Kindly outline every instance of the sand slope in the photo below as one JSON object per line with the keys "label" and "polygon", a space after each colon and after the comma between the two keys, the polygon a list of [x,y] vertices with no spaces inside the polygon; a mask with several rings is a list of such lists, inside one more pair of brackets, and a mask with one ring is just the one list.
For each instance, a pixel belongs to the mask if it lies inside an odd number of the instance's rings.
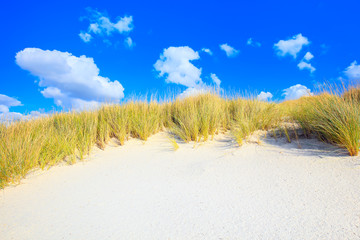
{"label": "sand slope", "polygon": [[300,141],[302,149],[298,149],[296,143],[288,144],[284,140],[265,139],[261,145],[249,144],[237,149],[229,137],[219,136],[213,141],[195,146],[191,144],[180,144],[180,149],[174,152],[165,132],[151,137],[145,144],[138,140],[131,140],[122,147],[109,147],[104,151],[96,150],[88,160],[71,166],[54,167],[48,171],[33,174],[16,187],[9,187],[0,192],[0,239],[162,239],[360,239],[360,161],[358,157],[348,157],[339,149],[319,142],[313,139]]}

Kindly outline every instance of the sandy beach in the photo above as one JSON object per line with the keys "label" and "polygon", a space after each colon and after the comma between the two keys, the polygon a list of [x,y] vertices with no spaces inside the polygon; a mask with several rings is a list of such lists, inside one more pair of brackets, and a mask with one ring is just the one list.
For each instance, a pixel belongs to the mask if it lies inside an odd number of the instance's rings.
{"label": "sandy beach", "polygon": [[126,142],[124,146],[109,145],[105,150],[95,149],[85,161],[72,165],[56,166],[47,171],[37,171],[31,174],[18,185],[7,187],[0,192],[0,239],[6,240],[11,239],[155,239],[360,239],[360,157],[349,157],[347,153],[338,148],[314,139],[301,139],[299,143],[286,143],[285,139],[263,138],[260,144],[248,143],[241,147],[237,147],[234,141],[227,135],[216,136],[215,140],[200,144],[188,143],[179,143],[180,148],[174,152],[167,133],[158,133],[145,142],[135,139]]}

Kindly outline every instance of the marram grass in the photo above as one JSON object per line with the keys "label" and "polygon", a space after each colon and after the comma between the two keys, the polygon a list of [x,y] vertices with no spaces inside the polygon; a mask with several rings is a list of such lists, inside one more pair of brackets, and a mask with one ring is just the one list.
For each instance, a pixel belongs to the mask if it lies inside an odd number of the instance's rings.
{"label": "marram grass", "polygon": [[242,99],[236,99],[228,102],[228,109],[230,116],[230,122],[231,120],[230,128],[233,135],[238,144],[241,146],[246,138],[248,136],[257,130],[267,130],[274,127],[278,126],[282,116],[278,106],[276,104],[263,102],[255,99],[246,100]]}
{"label": "marram grass", "polygon": [[226,121],[225,116],[224,109],[226,102],[225,100],[216,95],[206,94],[201,96],[189,97],[182,100],[175,100],[170,107],[170,115],[171,117],[170,130],[179,137],[186,142],[193,141],[199,141],[202,139],[205,141],[223,127],[224,127],[223,122]]}
{"label": "marram grass", "polygon": [[339,145],[341,147],[346,148],[350,155],[353,156],[358,155],[360,144],[360,103],[356,100],[350,100],[345,97],[334,94],[323,93],[322,95],[299,99],[297,106],[293,108],[292,116],[302,127],[307,133],[314,133],[322,140]]}
{"label": "marram grass", "polygon": [[[205,141],[212,138],[216,133],[230,131],[240,146],[247,137],[257,130],[265,130],[277,128],[283,122],[294,121],[300,124],[308,134],[314,133],[324,140],[338,145],[348,150],[350,155],[357,155],[360,145],[360,112],[359,103],[356,91],[352,90],[351,94],[341,96],[331,93],[307,97],[279,104],[263,102],[255,99],[245,99],[241,98],[227,99],[214,94],[204,94],[183,99],[177,99],[171,102],[159,103],[155,101],[147,102],[131,102],[121,105],[104,105],[99,110],[91,111],[64,113],[58,113],[45,117],[33,120],[14,122],[5,125],[0,123],[0,189],[10,183],[17,182],[33,169],[44,169],[64,161],[70,164],[90,153],[91,148],[95,145],[103,149],[111,138],[116,138],[122,146],[129,137],[138,138],[145,141],[152,135],[162,130],[167,129],[185,142],[194,141]],[[174,149],[179,148],[174,138]]]}

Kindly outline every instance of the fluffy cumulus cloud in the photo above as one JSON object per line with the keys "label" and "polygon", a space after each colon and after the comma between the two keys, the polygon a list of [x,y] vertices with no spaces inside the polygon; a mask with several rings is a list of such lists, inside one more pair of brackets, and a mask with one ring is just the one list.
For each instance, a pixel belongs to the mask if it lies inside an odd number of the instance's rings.
{"label": "fluffy cumulus cloud", "polygon": [[85,56],[76,57],[70,53],[57,51],[43,50],[36,48],[26,48],[16,54],[16,63],[23,69],[28,71],[33,75],[39,77],[39,86],[43,88],[41,92],[44,97],[54,99],[55,104],[66,109],[84,109],[96,107],[102,102],[119,102],[124,96],[124,87],[117,81],[110,81],[110,79],[99,75],[99,70],[93,59]]}
{"label": "fluffy cumulus cloud", "polygon": [[297,84],[295,85],[283,90],[283,95],[285,100],[292,100],[297,99],[303,96],[307,96],[311,95],[311,90],[309,89],[305,86],[300,84]]}
{"label": "fluffy cumulus cloud", "polygon": [[188,88],[178,95],[177,97],[181,99],[184,98],[192,96],[195,96],[200,94],[204,94],[209,92],[212,90],[207,86],[201,86],[203,87],[196,86],[198,87],[194,87]]}
{"label": "fluffy cumulus cloud", "polygon": [[[154,65],[155,70],[159,72],[158,77],[165,77],[165,81],[168,83],[173,83],[188,87],[177,97],[182,98],[200,94],[213,91],[214,87],[207,84],[202,81],[201,76],[202,69],[197,67],[193,65],[191,61],[200,59],[199,53],[187,46],[183,46],[179,47],[170,47],[164,50],[160,57]],[[212,73],[210,77],[216,88],[220,88],[221,81],[216,75]]]}
{"label": "fluffy cumulus cloud", "polygon": [[9,112],[9,107],[8,107],[4,105],[0,105],[0,113]]}
{"label": "fluffy cumulus cloud", "polygon": [[311,52],[307,52],[304,56],[303,59],[307,61],[309,61],[314,58],[313,54]]}
{"label": "fluffy cumulus cloud", "polygon": [[308,69],[311,73],[315,71],[317,69],[315,68],[309,63],[304,61],[300,61],[298,65],[297,65],[300,70]]}
{"label": "fluffy cumulus cloud", "polygon": [[21,120],[30,120],[48,116],[48,114],[40,112],[41,111],[32,111],[28,114],[24,114],[26,115],[16,112],[9,112],[1,113],[0,111],[0,122],[3,123]]}
{"label": "fluffy cumulus cloud", "polygon": [[0,113],[5,113],[9,112],[9,108],[12,107],[18,106],[22,106],[21,102],[14,98],[10,97],[6,95],[0,94]]}
{"label": "fluffy cumulus cloud", "polygon": [[347,79],[354,80],[360,80],[360,65],[357,64],[357,61],[355,61],[351,63],[350,66],[349,66],[345,69],[344,74],[349,78]]}
{"label": "fluffy cumulus cloud", "polygon": [[5,122],[21,120],[33,119],[36,118],[45,116],[48,115],[39,111],[31,111],[30,114],[24,115],[20,113],[16,112],[10,112],[9,108],[23,105],[20,101],[16,99],[3,94],[0,94],[0,122]]}
{"label": "fluffy cumulus cloud", "polygon": [[211,74],[210,76],[212,80],[215,85],[215,88],[213,85],[209,85],[205,83],[200,83],[193,87],[190,87],[186,89],[176,97],[180,98],[184,98],[201,94],[210,93],[220,89],[220,85],[221,81],[220,80],[215,74]]}
{"label": "fluffy cumulus cloud", "polygon": [[285,40],[280,40],[278,43],[274,44],[274,48],[278,56],[283,56],[290,55],[296,58],[298,53],[300,52],[302,48],[310,43],[306,37],[302,36],[301,32],[300,34],[298,34],[289,39]]}
{"label": "fluffy cumulus cloud", "polygon": [[304,56],[302,60],[297,64],[299,65],[297,65],[300,70],[302,70],[306,69],[310,71],[311,73],[315,71],[317,69],[311,65],[312,64],[308,62],[314,58],[313,54],[312,54],[309,52],[307,52]]}
{"label": "fluffy cumulus cloud", "polygon": [[200,76],[202,69],[195,66],[191,63],[191,61],[200,59],[199,53],[187,46],[183,46],[181,47],[170,47],[164,50],[160,57],[154,65],[155,70],[159,72],[159,77],[166,77],[166,82],[171,83],[179,84],[190,88],[202,84],[202,80]]}
{"label": "fluffy cumulus cloud", "polygon": [[85,42],[90,42],[90,41],[92,37],[89,33],[84,32],[80,32],[79,37]]}
{"label": "fluffy cumulus cloud", "polygon": [[90,42],[93,36],[94,35],[105,36],[109,36],[115,33],[123,34],[127,34],[132,31],[134,27],[133,22],[133,17],[131,16],[117,17],[118,21],[113,22],[105,15],[95,10],[88,8],[89,16],[84,18],[89,20],[90,23],[87,32],[82,31],[78,36],[85,42]]}
{"label": "fluffy cumulus cloud", "polygon": [[206,48],[202,48],[201,51],[206,53],[210,55],[213,55],[212,51],[210,49]]}
{"label": "fluffy cumulus cloud", "polygon": [[36,118],[45,117],[49,115],[40,111],[31,111],[30,114],[24,116],[28,119],[34,119]]}
{"label": "fluffy cumulus cloud", "polygon": [[221,82],[221,81],[217,76],[216,74],[212,73],[211,72],[210,76],[214,84],[218,87],[220,86]]}
{"label": "fluffy cumulus cloud", "polygon": [[1,113],[0,111],[0,121],[1,123],[6,122],[10,122],[19,120],[23,120],[24,119],[24,115],[20,113],[16,112],[9,112]]}
{"label": "fluffy cumulus cloud", "polygon": [[221,50],[225,51],[226,55],[229,57],[234,57],[238,55],[239,54],[239,50],[237,50],[231,46],[226,43],[225,44],[221,44],[220,47]]}
{"label": "fluffy cumulus cloud", "polygon": [[261,43],[259,42],[254,41],[252,38],[249,38],[247,41],[247,45],[255,47],[261,47]]}
{"label": "fluffy cumulus cloud", "polygon": [[10,110],[9,110],[11,107],[22,106],[22,103],[16,99],[3,94],[0,94],[0,122],[14,121],[17,120],[21,119],[23,115],[20,113],[14,112],[10,112]]}
{"label": "fluffy cumulus cloud", "polygon": [[263,101],[268,101],[272,99],[273,95],[269,92],[265,92],[261,91],[261,93],[257,96],[258,100]]}

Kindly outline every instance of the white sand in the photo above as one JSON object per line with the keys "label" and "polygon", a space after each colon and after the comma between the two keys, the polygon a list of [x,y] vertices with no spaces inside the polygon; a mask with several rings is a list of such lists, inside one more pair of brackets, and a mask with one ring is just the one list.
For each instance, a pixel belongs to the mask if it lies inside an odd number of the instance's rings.
{"label": "white sand", "polygon": [[254,143],[237,148],[228,137],[222,136],[216,141],[212,141],[193,148],[194,144],[180,144],[180,149],[174,153],[165,132],[152,137],[144,144],[138,140],[131,140],[122,147],[108,147],[105,151],[97,150],[93,153],[91,159],[71,166],[58,166],[44,172],[33,174],[16,187],[9,187],[0,192],[0,239],[77,239],[273,239],[360,239],[360,161],[358,157],[348,157],[336,148],[313,139],[301,141],[302,149],[298,149],[296,143],[288,144],[283,140],[266,139],[260,146]]}

